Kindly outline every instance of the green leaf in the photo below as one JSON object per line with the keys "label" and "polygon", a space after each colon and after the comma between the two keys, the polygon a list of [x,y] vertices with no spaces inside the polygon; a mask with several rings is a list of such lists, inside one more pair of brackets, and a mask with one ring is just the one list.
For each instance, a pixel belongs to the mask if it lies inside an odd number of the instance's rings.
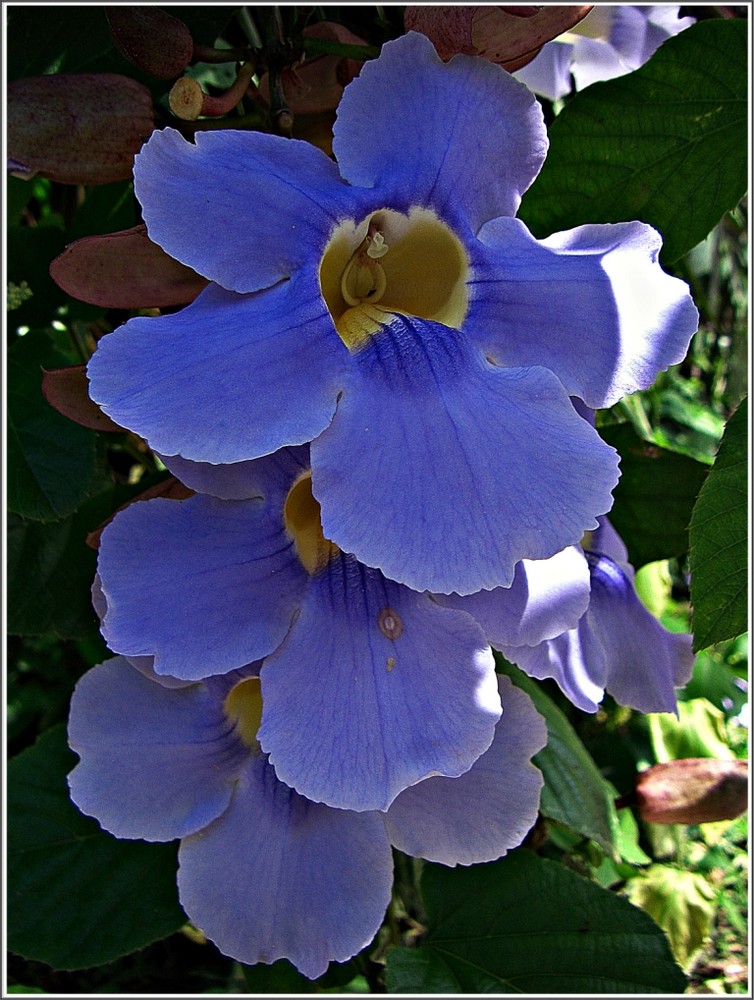
{"label": "green leaf", "polygon": [[616,856],[614,836],[617,825],[617,817],[610,788],[565,716],[539,685],[496,653],[497,669],[505,674],[532,699],[537,710],[545,719],[548,735],[548,745],[533,758],[534,762],[542,771],[545,782],[541,797],[540,810],[543,815],[562,824],[589,839],[596,841],[609,855]]}
{"label": "green leaf", "polygon": [[8,894],[8,946],[14,953],[66,970],[86,968],[114,960],[178,930],[187,920],[178,903],[176,887],[177,845],[117,840],[103,831],[95,821],[80,814],[69,798],[66,777],[77,759],[67,746],[64,726],[58,726],[44,734],[35,745],[8,763]]}
{"label": "green leaf", "polygon": [[709,470],[708,466],[687,456],[660,447],[642,440],[628,423],[599,428],[599,433],[621,456],[621,477],[614,493],[614,505],[608,516],[611,523],[626,544],[630,562],[637,569],[644,564],[684,554],[688,547],[687,529],[694,503]]}
{"label": "green leaf", "polygon": [[704,239],[726,211],[733,210],[747,189],[747,154],[748,89],[747,76],[747,24],[743,20],[713,19],[700,22],[665,42],[641,69],[620,78],[591,86],[573,98],[550,127],[550,151],[540,175],[524,197],[519,215],[538,237],[583,224],[640,220],[655,226],[665,238],[661,260],[674,261]]}
{"label": "green leaf", "polygon": [[18,326],[43,327],[48,326],[55,320],[57,308],[66,302],[66,294],[56,284],[50,276],[49,267],[53,259],[63,252],[66,241],[65,232],[51,220],[35,227],[27,226],[9,226],[7,237],[7,279],[17,284],[26,282],[33,296],[9,314],[9,320],[14,329]]}
{"label": "green leaf", "polygon": [[554,862],[542,859],[521,848],[497,862],[456,869],[427,864],[422,877],[422,888],[430,929],[423,945],[416,949],[395,949],[388,954],[386,983],[389,992],[510,993],[683,993],[686,979],[673,961],[666,939],[658,927],[625,899],[595,885]]}
{"label": "green leaf", "polygon": [[747,494],[748,473],[747,452],[748,403],[745,398],[728,422],[714,465],[703,485],[692,515],[689,529],[690,547],[692,618],[695,650],[703,649],[712,644],[738,635],[746,630],[748,605],[747,531],[748,519]]}
{"label": "green leaf", "polygon": [[19,339],[8,353],[8,462],[11,473],[8,479],[8,507],[10,511],[34,520],[49,521],[63,518],[75,511],[89,493],[98,470],[95,433],[67,419],[51,407],[44,398],[41,391],[42,367],[64,367],[66,358],[53,349],[48,338],[40,332],[33,332]]}
{"label": "green leaf", "polygon": [[281,959],[271,964],[258,964],[253,966],[241,965],[248,992],[252,994],[273,994],[282,993],[287,995],[313,993],[317,991],[312,981],[305,977],[286,959]]}
{"label": "green leaf", "polygon": [[702,758],[733,759],[735,755],[728,742],[726,735],[724,713],[704,698],[697,698],[678,703],[678,718],[669,713],[653,714],[647,716],[653,749],[658,763],[687,758]]}
{"label": "green leaf", "polygon": [[689,968],[696,954],[710,931],[716,908],[716,892],[702,875],[663,865],[653,865],[630,883],[629,894],[631,901],[651,916],[667,934],[676,959],[682,967]]}

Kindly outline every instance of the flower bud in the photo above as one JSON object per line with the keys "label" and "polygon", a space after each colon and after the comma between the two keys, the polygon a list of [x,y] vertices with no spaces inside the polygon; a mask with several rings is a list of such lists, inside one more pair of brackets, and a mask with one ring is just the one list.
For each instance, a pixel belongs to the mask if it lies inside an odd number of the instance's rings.
{"label": "flower bud", "polygon": [[748,803],[748,768],[745,761],[689,758],[658,764],[637,775],[636,796],[641,817],[646,821],[661,824],[696,824],[736,818],[746,810]]}

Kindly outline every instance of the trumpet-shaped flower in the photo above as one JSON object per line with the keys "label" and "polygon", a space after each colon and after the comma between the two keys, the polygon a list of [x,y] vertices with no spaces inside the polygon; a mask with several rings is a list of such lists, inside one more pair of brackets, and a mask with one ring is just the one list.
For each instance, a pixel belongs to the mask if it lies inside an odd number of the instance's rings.
{"label": "trumpet-shaped flower", "polygon": [[[344,553],[323,535],[304,446],[235,466],[213,466],[171,458],[167,461],[189,486],[204,491],[184,501],[157,500],[135,503],[118,515],[102,534],[95,598],[107,642],[114,651],[132,658],[148,657],[153,673],[189,682],[227,673],[258,659],[265,711],[258,737],[282,781],[310,799],[348,810],[386,809],[402,790],[432,774],[460,776],[489,746],[500,711],[492,655],[483,629],[472,616],[476,608],[441,606],[440,600],[393,582]],[[486,624],[515,642],[522,633],[533,644],[574,624],[588,604],[588,573],[560,570],[564,556],[519,568],[513,586],[488,594]]]}
{"label": "trumpet-shaped flower", "polygon": [[139,433],[161,454],[217,464],[242,462],[311,441],[311,485],[327,538],[368,566],[417,590],[464,594],[510,585],[520,559],[546,559],[577,541],[609,507],[617,475],[616,455],[572,411],[569,392],[594,407],[610,405],[625,393],[650,385],[658,371],[684,357],[697,314],[684,284],[658,267],[659,234],[642,223],[587,226],[537,242],[515,216],[522,195],[541,167],[548,142],[540,108],[530,92],[498,67],[463,55],[443,65],[426,37],[413,32],[388,45],[345,90],[334,129],[336,163],[305,142],[241,131],[198,132],[192,144],[169,128],[153,135],[135,161],[135,186],[151,239],[211,282],[185,310],[157,318],[137,317],[101,341],[88,367],[92,396],[113,419]]}
{"label": "trumpet-shaped flower", "polygon": [[557,38],[545,44],[533,60],[513,74],[534,92],[552,100],[564,97],[573,89],[580,90],[594,83],[622,76],[642,66],[665,40],[695,23],[694,17],[679,17],[680,6],[654,5],[645,6],[604,4],[595,6],[585,19]]}
{"label": "trumpet-shaped flower", "polygon": [[180,899],[187,914],[224,953],[249,964],[288,958],[310,979],[323,974],[330,960],[345,961],[368,944],[380,926],[390,895],[392,879],[391,843],[411,854],[451,865],[493,860],[519,844],[536,819],[542,778],[529,759],[545,742],[545,726],[526,695],[504,678],[498,679],[505,710],[488,751],[461,778],[430,778],[400,795],[387,812],[351,812],[308,801],[280,781],[259,744],[256,733],[263,710],[255,667],[172,689],[149,678],[120,656],[90,670],[78,683],[70,706],[69,742],[81,759],[68,777],[73,801],[117,837],[164,841],[180,838],[178,884]]}
{"label": "trumpet-shaped flower", "polygon": [[524,641],[498,644],[506,657],[516,663],[529,675],[536,678],[553,678],[573,704],[586,712],[596,712],[606,690],[620,704],[633,707],[645,713],[676,711],[675,689],[687,684],[693,669],[692,637],[684,633],[671,633],[660,624],[641,602],[634,587],[634,572],[627,560],[627,551],[621,539],[606,518],[601,518],[598,530],[585,536],[582,560],[589,568],[591,590],[588,608],[575,627],[536,645]]}

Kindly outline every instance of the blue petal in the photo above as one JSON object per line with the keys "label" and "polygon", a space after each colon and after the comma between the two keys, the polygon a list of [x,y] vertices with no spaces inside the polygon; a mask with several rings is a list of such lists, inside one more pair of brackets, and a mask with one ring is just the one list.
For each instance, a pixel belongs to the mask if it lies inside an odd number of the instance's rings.
{"label": "blue petal", "polygon": [[396,315],[354,355],[355,364],[332,425],[311,446],[313,493],[321,504],[324,535],[392,579],[418,590],[465,594],[512,584],[516,563],[523,559],[546,559],[578,540],[612,504],[611,491],[618,479],[616,454],[576,412],[558,380],[546,368],[505,369],[486,362],[461,332],[427,321]]}
{"label": "blue petal", "polygon": [[120,656],[90,670],[79,680],[72,698],[68,730],[70,745],[82,760],[68,776],[72,799],[84,813],[95,817],[104,828],[118,837],[165,842],[199,830],[224,812],[231,798],[233,784],[248,754],[222,711],[222,698],[201,684],[174,691],[150,680]]}
{"label": "blue petal", "polygon": [[115,421],[141,435],[160,454],[219,464],[240,462],[271,453],[281,447],[306,443],[322,431],[332,419],[348,356],[319,293],[317,278],[298,278],[259,293],[242,297],[211,285],[182,312],[157,318],[137,317],[101,340],[87,367],[91,395]]}
{"label": "blue petal", "polygon": [[620,567],[609,558],[587,554],[591,566],[592,594],[585,624],[604,648],[607,667],[606,689],[619,704],[628,705],[644,713],[676,711],[675,688],[683,686],[690,679],[694,660],[691,635],[671,633],[662,626],[644,606],[636,594],[633,584]]}
{"label": "blue petal", "polygon": [[546,726],[526,694],[514,687],[507,677],[499,677],[499,682],[504,714],[497,725],[492,745],[466,773],[456,778],[432,777],[402,792],[385,814],[385,824],[392,844],[403,852],[447,865],[468,865],[497,859],[519,844],[536,821],[543,780],[541,773],[531,762],[531,757],[547,743]]}
{"label": "blue petal", "polygon": [[285,637],[308,580],[283,527],[281,513],[258,501],[225,501],[199,495],[185,501],[156,500],[136,503],[119,513],[103,533],[99,555],[99,572],[107,606],[102,632],[112,650],[130,656],[154,655],[156,672],[183,679],[195,680],[236,669],[272,651]]}
{"label": "blue petal", "polygon": [[283,499],[291,485],[301,472],[309,468],[309,446],[300,446],[295,448],[284,448],[270,455],[259,459],[227,465],[214,465],[202,462],[195,462],[176,456],[160,456],[169,471],[191,489],[223,499],[236,500],[264,497],[273,502]]}
{"label": "blue petal", "polygon": [[384,191],[390,207],[430,206],[447,220],[475,232],[486,221],[499,215],[515,215],[522,195],[538,173],[546,153],[547,141],[541,110],[530,92],[500,68],[482,59],[458,56],[445,66],[425,36],[412,32],[383,46],[380,59],[365,64],[358,77],[345,89],[334,128],[333,148],[342,176],[352,184]]}
{"label": "blue petal", "polygon": [[[507,659],[516,664],[531,677],[538,679],[554,679],[568,699],[579,709],[586,712],[596,712],[604,696],[607,668],[604,652],[599,644],[593,645],[589,631],[577,627],[534,647],[521,646],[502,649]],[[582,642],[585,638],[588,644],[587,651],[582,649]]]}
{"label": "blue petal", "polygon": [[471,305],[465,328],[482,350],[504,366],[542,365],[552,370],[570,393],[594,408],[611,406],[624,395],[650,386],[659,372],[682,360],[698,324],[698,314],[685,283],[664,273],[656,261],[662,238],[650,227],[640,222],[583,226],[538,242],[518,220],[498,219],[484,227],[479,236],[490,252],[486,264],[477,263],[471,285]]}
{"label": "blue petal", "polygon": [[304,267],[315,270],[332,230],[343,219],[363,214],[361,195],[343,183],[333,162],[320,150],[306,142],[250,131],[198,131],[192,144],[171,128],[154,132],[134,161],[135,189],[151,239],[176,258],[227,289],[239,292],[253,292],[273,285]]}
{"label": "blue petal", "polygon": [[455,594],[436,596],[436,600],[444,606],[455,607],[472,615],[482,627],[489,642],[498,649],[514,644],[533,646],[574,626],[588,607],[590,596],[590,576],[587,562],[579,546],[571,546],[547,560],[524,560],[516,566],[514,581],[510,588],[498,588],[461,597]]}
{"label": "blue petal", "polygon": [[545,44],[534,59],[514,73],[514,77],[534,92],[554,101],[565,96],[572,91],[570,68],[574,50],[573,44],[557,41]]}
{"label": "blue petal", "polygon": [[385,809],[404,788],[434,773],[456,776],[466,771],[490,744],[500,712],[492,655],[477,624],[465,613],[438,607],[426,596],[409,591],[341,554],[313,579],[298,619],[282,647],[264,661],[261,672],[264,712],[258,738],[281,780],[312,800],[340,808],[360,810]]}
{"label": "blue petal", "polygon": [[307,801],[278,781],[270,765],[261,757],[249,761],[241,777],[229,808],[213,825],[181,842],[178,881],[181,903],[189,916],[224,953],[245,964],[269,963],[287,957],[303,974],[313,979],[324,973],[330,960],[343,962],[367,946],[379,928],[391,895],[392,857],[380,815],[335,810]]}

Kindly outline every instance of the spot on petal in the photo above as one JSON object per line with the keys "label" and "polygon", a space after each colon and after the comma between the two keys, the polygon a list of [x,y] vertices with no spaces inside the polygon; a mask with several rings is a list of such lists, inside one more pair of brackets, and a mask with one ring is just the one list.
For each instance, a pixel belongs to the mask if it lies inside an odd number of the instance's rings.
{"label": "spot on petal", "polygon": [[[381,632],[389,639],[393,641],[400,637],[403,631],[403,623],[397,612],[388,607],[381,610],[378,617],[378,624]],[[389,659],[388,664],[388,669],[392,669]],[[393,667],[396,662],[393,660]]]}

